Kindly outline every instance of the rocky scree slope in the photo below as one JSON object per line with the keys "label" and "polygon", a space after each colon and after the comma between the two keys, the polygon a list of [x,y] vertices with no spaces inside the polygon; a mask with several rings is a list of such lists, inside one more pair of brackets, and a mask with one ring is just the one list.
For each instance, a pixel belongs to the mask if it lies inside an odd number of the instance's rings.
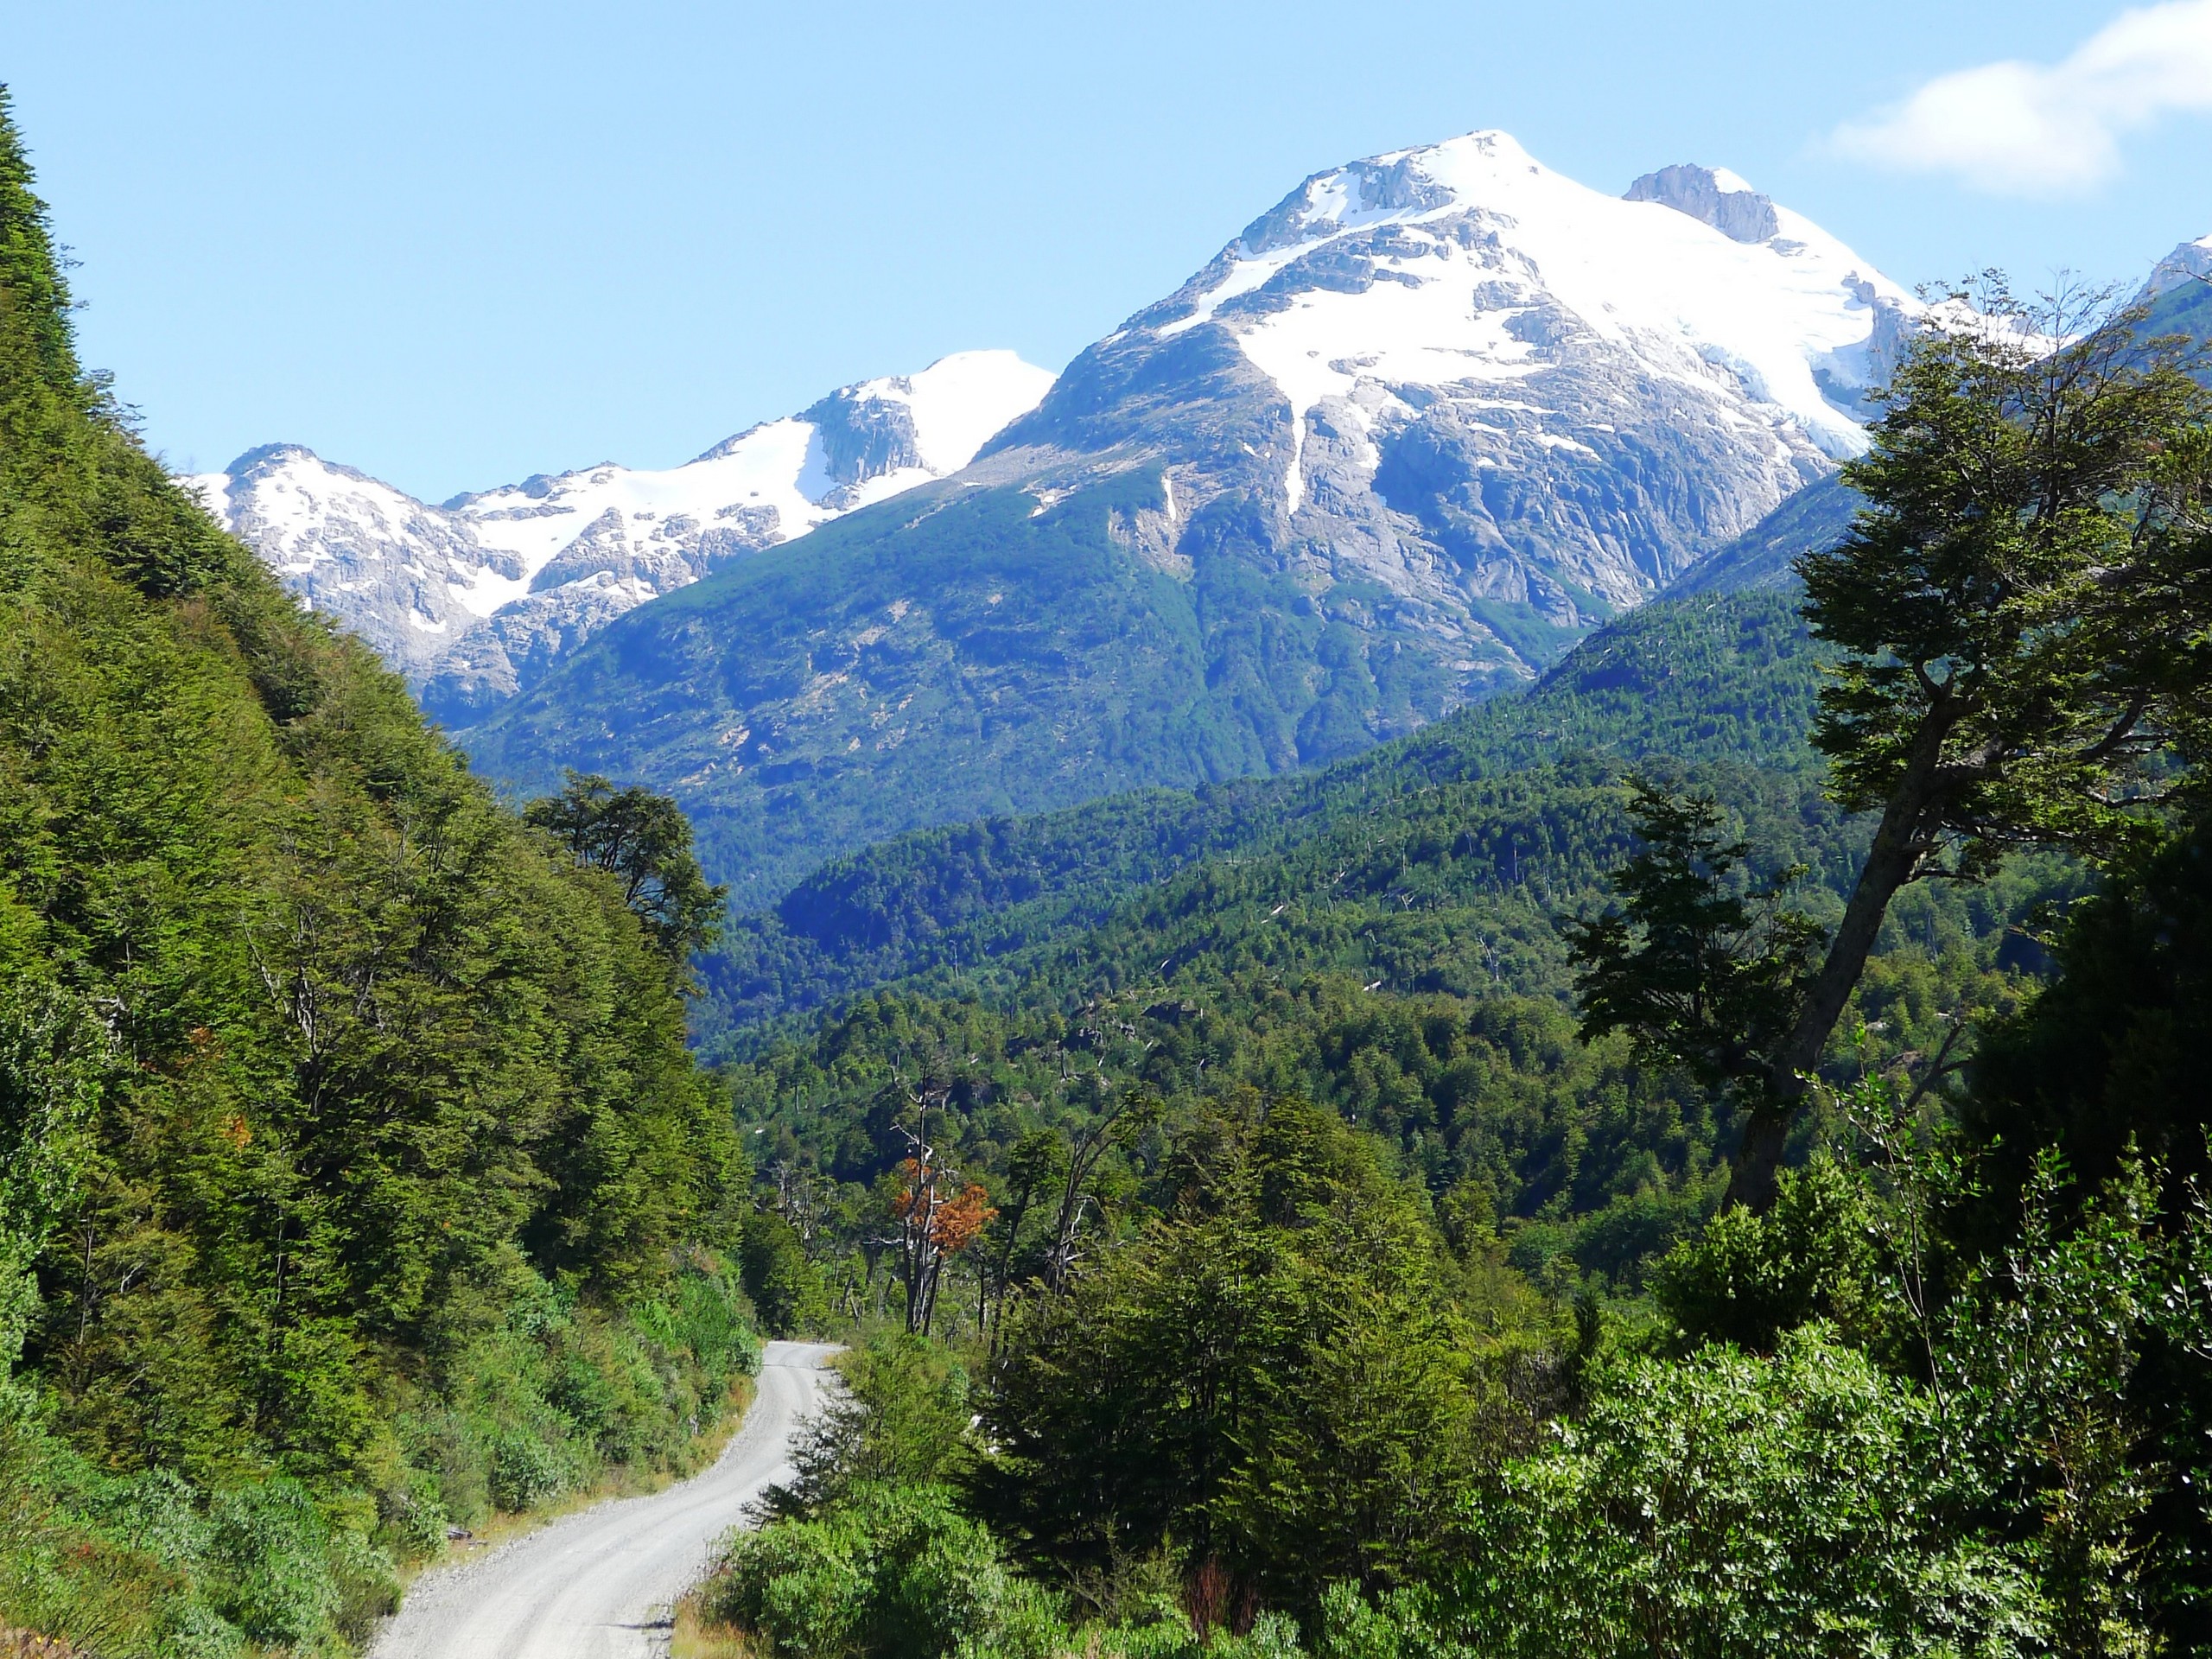
{"label": "rocky scree slope", "polygon": [[608,463],[430,504],[296,445],[267,445],[242,455],[225,472],[190,479],[220,523],[252,546],[296,593],[342,621],[410,678],[431,713],[457,721],[535,684],[551,664],[611,620],[736,558],[796,537],[847,512],[957,470],[995,430],[1035,405],[1053,377],[1006,351],[957,353],[911,377],[885,377],[840,389],[799,414],[753,427],[675,468],[639,471]]}
{"label": "rocky scree slope", "polygon": [[1039,404],[952,477],[855,515],[631,615],[463,738],[489,771],[536,788],[573,764],[671,788],[699,823],[703,852],[742,908],[765,905],[823,859],[913,827],[1064,805],[1122,790],[1274,772],[1357,752],[1529,676],[1599,621],[1645,599],[1859,448],[1866,391],[1883,380],[1912,322],[1908,296],[1828,235],[1721,171],[1670,167],[1613,198],[1545,169],[1504,134],[1488,132],[1344,166],[1306,181],[1181,288],[1082,353]]}

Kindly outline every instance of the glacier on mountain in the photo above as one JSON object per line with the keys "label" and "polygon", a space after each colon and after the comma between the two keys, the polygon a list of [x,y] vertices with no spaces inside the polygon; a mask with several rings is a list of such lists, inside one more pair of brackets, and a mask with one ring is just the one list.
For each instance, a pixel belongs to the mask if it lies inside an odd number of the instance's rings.
{"label": "glacier on mountain", "polygon": [[1912,328],[1916,302],[1840,241],[1726,170],[1679,164],[1644,175],[1617,198],[1553,173],[1503,132],[1484,131],[1318,173],[1251,225],[1187,283],[1084,353],[1058,379],[1003,351],[956,354],[913,376],[861,382],[663,471],[592,467],[429,505],[293,445],[257,449],[201,483],[212,507],[312,603],[344,619],[410,676],[437,713],[461,721],[521,690],[612,619],[750,552],[789,540],[854,509],[947,476],[1027,491],[1042,511],[1103,478],[1147,468],[1159,475],[1157,506],[1119,509],[1114,532],[1137,557],[1185,581],[1233,517],[1236,542],[1357,632],[1408,639],[1442,672],[1438,709],[1532,671],[1580,632],[1650,594],[1862,446],[1866,391],[1883,381]]}
{"label": "glacier on mountain", "polygon": [[1060,806],[1122,789],[1198,783],[1321,763],[1403,734],[1537,672],[1593,626],[1696,568],[1864,447],[1869,399],[1921,323],[1918,302],[1837,239],[1726,171],[1686,164],[1660,168],[1611,196],[1547,170],[1503,133],[1481,132],[1318,173],[1251,223],[1187,282],[1085,349],[1034,408],[991,438],[963,470],[625,618],[534,688],[456,734],[486,772],[543,789],[568,765],[652,781],[683,801],[717,878],[760,903],[820,860],[918,824]]}
{"label": "glacier on mountain", "polygon": [[[429,507],[296,454],[284,464],[292,497],[257,476],[223,483],[223,510],[297,586],[394,653],[486,772],[543,789],[569,765],[652,782],[683,800],[719,872],[756,897],[817,859],[925,821],[1065,804],[1115,789],[1214,779],[1322,762],[1404,733],[1538,671],[1587,631],[1689,572],[1862,448],[1869,401],[1923,320],[1918,302],[1836,238],[1726,170],[1680,163],[1606,194],[1549,171],[1503,133],[1480,132],[1317,173],[1246,228],[1185,283],[1084,351],[1056,379],[1001,355],[984,390],[954,394],[950,371],[854,386],[662,474],[589,467]],[[664,605],[643,603],[713,569],[716,580]]]}
{"label": "glacier on mountain", "polygon": [[1885,379],[1910,329],[1917,302],[1841,242],[1725,170],[1675,165],[1611,197],[1542,167],[1505,133],[1484,131],[1319,173],[1250,226],[1176,293],[1137,315],[1073,363],[1039,407],[990,443],[967,475],[1061,493],[1100,474],[1157,464],[1173,493],[1139,537],[1165,569],[1188,564],[1180,543],[1210,504],[1234,497],[1261,508],[1263,538],[1322,603],[1366,614],[1354,591],[1378,587],[1478,684],[1484,676],[1537,666],[1547,638],[1563,639],[1642,599],[1864,446],[1865,393]]}
{"label": "glacier on mountain", "polygon": [[878,378],[836,391],[799,414],[754,426],[677,467],[644,471],[607,463],[429,504],[294,444],[249,450],[223,473],[188,478],[216,518],[248,543],[308,603],[340,619],[417,684],[432,711],[453,719],[522,690],[590,633],[639,604],[693,582],[729,560],[792,538],[849,512],[958,470],[994,432],[1037,404],[1054,377],[1003,350],[949,355],[913,376]]}

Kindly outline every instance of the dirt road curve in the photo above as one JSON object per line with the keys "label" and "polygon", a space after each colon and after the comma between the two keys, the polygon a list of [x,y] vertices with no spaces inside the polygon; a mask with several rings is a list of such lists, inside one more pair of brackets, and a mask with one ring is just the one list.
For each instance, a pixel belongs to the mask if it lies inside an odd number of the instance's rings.
{"label": "dirt road curve", "polygon": [[372,1649],[372,1659],[645,1659],[667,1651],[666,1607],[701,1577],[711,1560],[714,1545],[762,1489],[785,1475],[790,1437],[816,1404],[825,1382],[819,1363],[831,1350],[821,1344],[770,1343],[766,1347],[754,1404],[722,1457],[710,1471],[654,1495],[612,1502],[567,1517],[485,1554],[423,1575]]}

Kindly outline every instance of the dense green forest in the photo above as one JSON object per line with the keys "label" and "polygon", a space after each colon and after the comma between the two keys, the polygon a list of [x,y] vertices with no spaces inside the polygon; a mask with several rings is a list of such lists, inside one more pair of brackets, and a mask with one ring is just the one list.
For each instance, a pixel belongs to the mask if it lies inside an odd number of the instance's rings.
{"label": "dense green forest", "polygon": [[[916,832],[826,864],[796,885],[773,910],[736,918],[720,951],[702,963],[709,1036],[726,1044],[777,1018],[869,987],[954,968],[963,985],[1003,988],[1030,976],[1039,953],[1098,929],[1144,889],[1159,890],[1196,864],[1218,871],[1294,864],[1317,846],[1400,845],[1418,861],[1459,865],[1494,841],[1502,886],[1536,883],[1546,894],[1586,890],[1619,846],[1584,846],[1580,825],[1539,829],[1548,803],[1633,764],[1714,765],[1789,778],[1820,817],[1818,760],[1804,740],[1819,680],[1818,658],[1788,592],[1765,591],[1657,601],[1599,632],[1529,690],[1467,709],[1416,734],[1316,772],[1252,779],[1189,791],[1155,791],[1108,798],[1057,813]],[[1387,881],[1348,895],[1335,887],[1299,895],[1304,909],[1376,897]],[[1513,792],[1524,803],[1516,823],[1469,790]],[[1456,823],[1442,849],[1427,845],[1445,817]],[[1408,838],[1408,824],[1423,816],[1431,822]]]}
{"label": "dense green forest", "polygon": [[[1387,1137],[1440,1201],[1478,1210],[1505,1231],[1515,1263],[1558,1287],[1586,1272],[1625,1283],[1717,1201],[1728,1109],[1670,1071],[1577,1036],[1563,917],[1595,910],[1631,843],[1630,772],[1708,790],[1730,806],[1766,870],[1803,866],[1815,912],[1833,918],[1856,869],[1867,831],[1824,798],[1825,767],[1807,741],[1822,676],[1792,588],[1657,601],[1595,635],[1535,686],[1313,775],[1111,798],[1059,814],[920,833],[824,867],[770,913],[736,918],[721,954],[705,963],[709,1021],[766,1159],[804,1178],[814,1203],[864,1214],[866,1190],[903,1155],[888,1119],[903,1084],[963,1104],[948,1128],[965,1166],[1002,1180],[1009,1147],[1103,1083],[1137,1083],[1179,1105],[1231,1083],[1323,1102]],[[1951,1012],[2016,1002],[2039,916],[2082,888],[2079,866],[2050,854],[2023,857],[1986,883],[1916,892],[1899,905],[1859,1000],[1875,1058],[1932,1046]],[[796,1014],[844,994],[830,1019]]]}
{"label": "dense green forest", "polygon": [[102,1656],[348,1652],[396,1596],[400,1570],[445,1549],[448,1533],[592,1484],[613,1471],[690,1468],[758,1351],[731,1258],[747,1174],[724,1090],[685,1046],[686,937],[661,902],[688,890],[681,845],[643,889],[582,847],[505,809],[365,649],[304,612],[144,454],[120,404],[73,359],[65,285],[19,141],[0,107],[0,1625],[53,1634]]}
{"label": "dense green forest", "polygon": [[[2212,665],[2212,412],[2180,349],[2144,345],[2145,319],[2015,315],[2058,351],[1930,330],[1901,371],[1868,456],[1770,522],[1727,569],[1592,635],[1537,683],[1320,769],[916,833],[820,864],[774,906],[727,918],[671,800],[587,774],[518,811],[501,803],[363,648],[302,610],[169,480],[72,346],[67,291],[20,144],[0,111],[0,1622],[107,1658],[349,1653],[453,1533],[607,1484],[690,1470],[719,1442],[766,1333],[841,1336],[847,1382],[696,1600],[728,1651],[798,1659],[1154,1659],[2186,1654],[2212,1646],[2212,1192],[2202,1040],[2212,1029],[2212,835],[2200,780]],[[865,838],[868,803],[789,853]],[[1129,740],[1213,744],[1218,732],[1137,723]],[[1284,716],[1285,754],[1342,752]]]}
{"label": "dense green forest", "polygon": [[[1160,509],[1162,479],[1154,467],[1086,488],[1045,509],[1022,490],[925,486],[725,569],[608,628],[546,683],[461,734],[491,772],[542,787],[563,764],[668,779],[700,822],[703,857],[751,909],[826,858],[921,823],[966,816],[980,805],[1032,812],[1113,791],[1297,767],[1411,728],[1448,705],[1451,677],[1434,661],[1377,646],[1370,658],[1351,629],[1324,619],[1291,579],[1225,556],[1186,582],[1134,556],[1113,535],[1117,522]],[[1224,511],[1217,533],[1231,539],[1243,529]]]}
{"label": "dense green forest", "polygon": [[2202,803],[2194,783],[2206,688],[2208,410],[2187,359],[2126,317],[2089,320],[2058,354],[1932,334],[1901,376],[1871,457],[1848,470],[1859,515],[1796,562],[1802,585],[1747,559],[1745,588],[1662,601],[1595,635],[1536,686],[1319,773],[915,835],[823,867],[772,913],[739,918],[710,975],[715,1033],[758,1157],[759,1250],[783,1289],[772,1318],[904,1321],[850,1357],[849,1396],[818,1427],[761,1532],[734,1536],[702,1610],[778,1655],[2139,1654],[2203,1651],[2212,1296],[2205,1145]]}

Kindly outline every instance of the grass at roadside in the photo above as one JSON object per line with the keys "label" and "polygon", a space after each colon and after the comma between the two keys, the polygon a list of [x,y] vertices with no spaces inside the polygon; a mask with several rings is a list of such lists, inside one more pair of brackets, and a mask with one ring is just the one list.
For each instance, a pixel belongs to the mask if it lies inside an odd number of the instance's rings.
{"label": "grass at roadside", "polygon": [[743,1634],[725,1625],[709,1624],[701,1610],[701,1592],[696,1591],[683,1599],[676,1608],[670,1659],[753,1659],[755,1649]]}
{"label": "grass at roadside", "polygon": [[[522,1512],[499,1512],[464,1539],[454,1541],[442,1554],[416,1561],[401,1569],[402,1592],[425,1572],[520,1538],[565,1516],[615,1499],[649,1495],[706,1471],[717,1462],[749,1412],[756,1390],[755,1378],[741,1375],[731,1381],[724,1408],[715,1426],[698,1438],[681,1470],[656,1469],[633,1465],[614,1465],[591,1484]],[[5,1649],[0,1648],[0,1659],[7,1659]]]}

